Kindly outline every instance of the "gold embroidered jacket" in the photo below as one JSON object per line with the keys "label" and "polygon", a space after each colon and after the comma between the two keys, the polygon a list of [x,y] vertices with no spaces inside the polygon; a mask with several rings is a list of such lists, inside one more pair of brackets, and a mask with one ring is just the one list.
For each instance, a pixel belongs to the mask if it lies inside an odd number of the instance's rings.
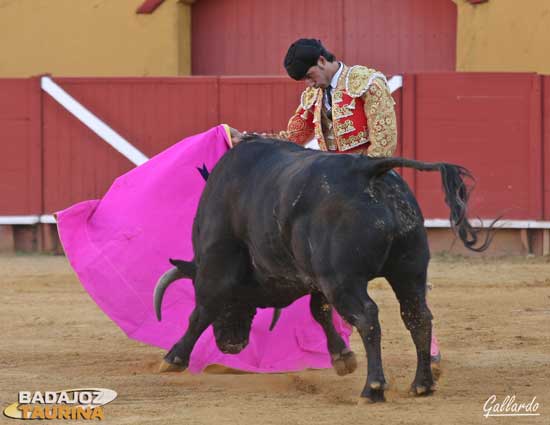
{"label": "gold embroidered jacket", "polygon": [[361,66],[346,67],[345,64],[336,87],[332,93],[332,130],[328,129],[330,125],[323,107],[323,88],[307,88],[302,94],[300,104],[295,113],[290,119],[286,131],[280,132],[279,137],[304,145],[315,136],[322,150],[339,152],[362,153],[375,157],[392,156],[396,147],[397,131],[394,104],[384,75],[374,70]]}

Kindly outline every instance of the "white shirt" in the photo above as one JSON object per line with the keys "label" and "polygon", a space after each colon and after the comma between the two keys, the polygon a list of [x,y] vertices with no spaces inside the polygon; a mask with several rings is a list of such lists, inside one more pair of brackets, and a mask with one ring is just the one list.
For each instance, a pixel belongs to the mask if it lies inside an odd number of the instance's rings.
{"label": "white shirt", "polygon": [[[338,81],[341,74],[343,70],[343,63],[339,61],[339,67],[337,71],[332,78],[331,81],[330,85],[333,91],[337,86]],[[328,94],[326,89],[324,92],[324,101],[327,111],[331,111],[331,107],[328,100]]]}

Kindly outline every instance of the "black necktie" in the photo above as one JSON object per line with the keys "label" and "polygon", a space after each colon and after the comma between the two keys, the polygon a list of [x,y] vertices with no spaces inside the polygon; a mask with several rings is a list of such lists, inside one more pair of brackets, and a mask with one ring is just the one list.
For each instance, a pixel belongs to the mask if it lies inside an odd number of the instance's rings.
{"label": "black necktie", "polygon": [[332,120],[332,87],[333,86],[329,85],[326,90],[327,100],[329,107],[326,112],[327,112],[327,116],[329,120]]}

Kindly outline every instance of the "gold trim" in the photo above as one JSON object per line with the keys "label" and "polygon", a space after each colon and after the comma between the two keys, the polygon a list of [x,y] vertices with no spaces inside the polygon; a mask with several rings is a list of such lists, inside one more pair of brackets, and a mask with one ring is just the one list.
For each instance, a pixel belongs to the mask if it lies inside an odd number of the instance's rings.
{"label": "gold trim", "polygon": [[231,137],[230,126],[227,124],[222,123],[221,125],[224,127],[226,136],[226,142],[231,150],[232,147],[233,149],[232,139]]}
{"label": "gold trim", "polygon": [[369,142],[367,133],[364,130],[354,135],[347,138],[341,138],[339,145],[340,151],[346,151]]}
{"label": "gold trim", "polygon": [[346,106],[348,105],[342,106],[338,106],[340,105],[333,104],[332,110],[332,114],[333,120],[335,120],[344,118],[355,115],[353,114],[355,113]]}
{"label": "gold trim", "polygon": [[334,122],[335,128],[335,135],[338,137],[348,134],[355,131],[356,130],[354,126],[354,124],[352,120],[346,120],[342,122]]}
{"label": "gold trim", "polygon": [[343,100],[343,90],[339,89],[334,89],[332,93],[333,106],[336,103],[342,102]]}
{"label": "gold trim", "polygon": [[311,108],[316,102],[321,89],[317,89],[310,87],[309,87],[305,90],[304,90],[301,96],[301,105],[303,109],[307,110]]}
{"label": "gold trim", "polygon": [[351,67],[346,78],[346,91],[350,96],[355,98],[360,97],[368,90],[371,77],[375,74],[381,74],[374,70],[363,66],[357,65],[352,67]]}

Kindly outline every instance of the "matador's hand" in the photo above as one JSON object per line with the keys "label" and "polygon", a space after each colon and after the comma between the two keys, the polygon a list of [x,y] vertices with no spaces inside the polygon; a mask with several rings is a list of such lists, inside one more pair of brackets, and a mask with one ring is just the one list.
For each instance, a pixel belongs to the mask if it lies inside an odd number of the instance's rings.
{"label": "matador's hand", "polygon": [[230,131],[231,138],[231,142],[233,147],[237,145],[241,142],[243,135],[247,133],[245,132],[244,134],[239,131],[238,130],[231,127],[229,127]]}

